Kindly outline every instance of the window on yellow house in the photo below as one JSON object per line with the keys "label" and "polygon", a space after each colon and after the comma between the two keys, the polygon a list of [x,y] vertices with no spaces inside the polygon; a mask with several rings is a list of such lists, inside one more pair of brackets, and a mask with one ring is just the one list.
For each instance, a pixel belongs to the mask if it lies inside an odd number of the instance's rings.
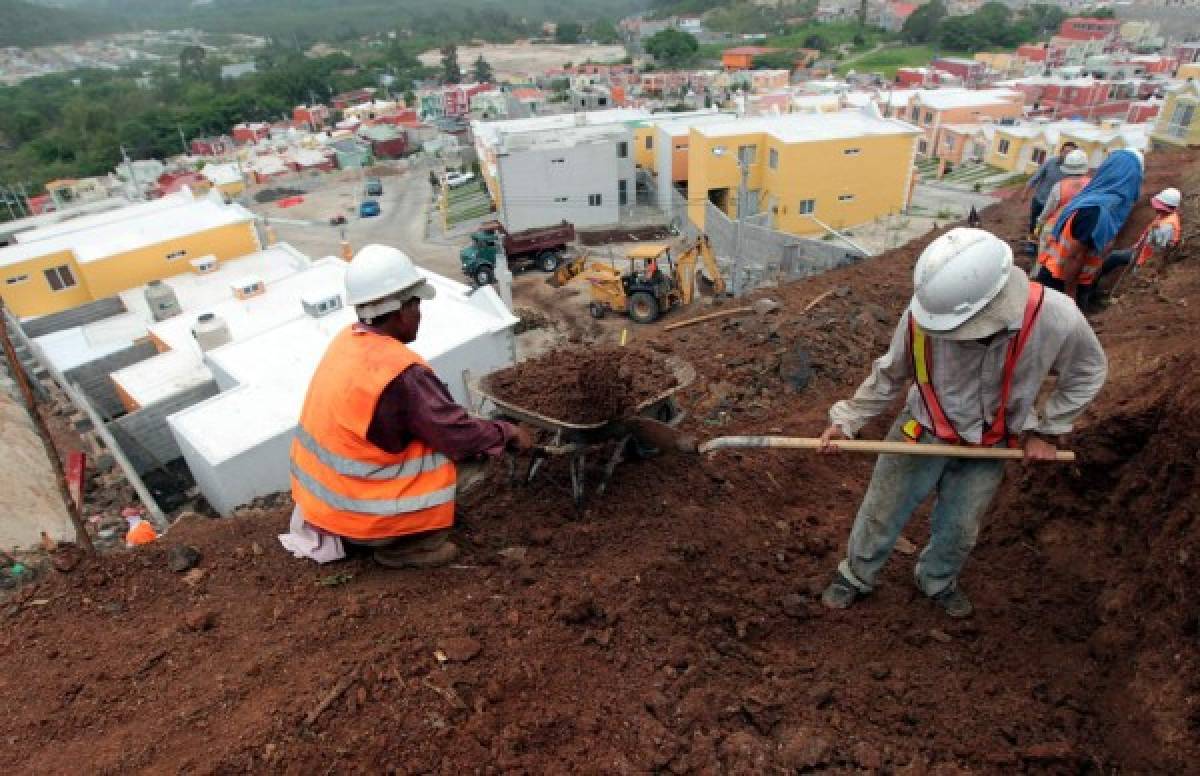
{"label": "window on yellow house", "polygon": [[1193,104],[1178,103],[1175,107],[1167,127],[1167,134],[1172,137],[1178,138],[1182,138],[1186,137],[1190,129],[1194,115],[1196,106]]}
{"label": "window on yellow house", "polygon": [[187,250],[179,250],[173,252],[166,255],[166,260],[175,260],[183,257],[187,255]]}
{"label": "window on yellow house", "polygon": [[1006,139],[1000,139],[998,147],[998,153],[1001,155],[1005,155],[1008,153],[1010,146],[1010,142]]}
{"label": "window on yellow house", "polygon": [[846,202],[853,201],[855,197],[853,194],[842,194],[844,195],[839,195],[838,200],[841,202]]}
{"label": "window on yellow house", "polygon": [[1032,154],[1032,161],[1036,164],[1040,165],[1045,162],[1047,154],[1046,149],[1035,149]]}
{"label": "window on yellow house", "polygon": [[924,115],[924,124],[929,125],[933,122],[933,115],[931,111],[926,111]]}
{"label": "window on yellow house", "polygon": [[769,168],[773,170],[778,169],[779,157],[777,149],[769,149]]}
{"label": "window on yellow house", "polygon": [[44,274],[52,291],[59,291],[76,286],[76,281],[68,265],[62,265],[60,266],[51,268],[44,270]]}
{"label": "window on yellow house", "polygon": [[645,149],[649,150],[653,148],[653,136],[648,134],[645,138]]}
{"label": "window on yellow house", "polygon": [[804,215],[815,213],[815,199],[806,199],[799,202],[798,213]]}
{"label": "window on yellow house", "polygon": [[29,276],[26,274],[20,274],[22,275],[13,276],[6,278],[6,285],[15,285],[27,281]]}
{"label": "window on yellow house", "polygon": [[743,145],[738,147],[738,159],[740,163],[748,165],[756,162],[757,149],[757,145]]}
{"label": "window on yellow house", "polygon": [[844,155],[851,156],[859,155],[861,153],[861,149],[857,148],[848,148],[843,151]]}

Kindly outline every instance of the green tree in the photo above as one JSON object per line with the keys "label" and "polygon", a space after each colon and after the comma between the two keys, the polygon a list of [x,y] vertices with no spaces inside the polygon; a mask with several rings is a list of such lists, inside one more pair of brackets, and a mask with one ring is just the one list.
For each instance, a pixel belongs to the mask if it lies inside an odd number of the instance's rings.
{"label": "green tree", "polygon": [[583,30],[582,25],[577,22],[565,21],[557,22],[555,36],[556,42],[564,44],[573,44],[578,42],[582,34]]}
{"label": "green tree", "polygon": [[795,66],[795,56],[794,52],[788,51],[778,51],[759,55],[754,57],[752,63],[753,69],[784,70],[792,70]]}
{"label": "green tree", "polygon": [[947,9],[942,0],[931,0],[931,2],[916,9],[905,21],[900,34],[905,41],[911,43],[927,43],[934,39],[939,25],[947,15]]}
{"label": "green tree", "polygon": [[1060,7],[1041,3],[1035,3],[1026,8],[1023,15],[1030,26],[1034,35],[1039,36],[1056,31],[1060,28],[1062,21],[1066,18],[1066,14]]}
{"label": "green tree", "polygon": [[829,42],[825,37],[818,33],[814,33],[807,36],[803,42],[803,47],[820,51],[826,51],[829,47]]}
{"label": "green tree", "polygon": [[643,43],[644,49],[658,61],[671,66],[680,66],[686,64],[694,58],[699,47],[695,37],[687,33],[672,28],[668,28],[658,32],[646,39]]}
{"label": "green tree", "polygon": [[479,83],[486,83],[493,80],[493,70],[489,63],[485,60],[481,54],[475,61],[472,68],[473,79]]}
{"label": "green tree", "polygon": [[185,79],[200,79],[204,77],[205,66],[207,61],[207,52],[203,47],[195,45],[183,47],[179,56],[179,68],[180,76]]}
{"label": "green tree", "polygon": [[441,60],[442,78],[445,83],[454,84],[460,83],[462,79],[461,69],[458,62],[457,47],[453,44],[447,44],[441,48],[442,62]]}
{"label": "green tree", "polygon": [[620,41],[620,35],[615,25],[609,19],[598,19],[588,26],[588,37],[598,43],[607,44],[612,44]]}

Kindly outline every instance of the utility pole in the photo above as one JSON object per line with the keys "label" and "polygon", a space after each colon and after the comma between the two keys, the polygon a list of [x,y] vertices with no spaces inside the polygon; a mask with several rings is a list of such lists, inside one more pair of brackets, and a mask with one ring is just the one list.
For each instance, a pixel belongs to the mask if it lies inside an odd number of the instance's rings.
{"label": "utility pole", "polygon": [[123,160],[126,164],[130,174],[130,179],[134,187],[136,198],[141,201],[145,198],[133,164],[129,157],[123,144],[120,147]]}
{"label": "utility pole", "polygon": [[190,149],[187,143],[183,132],[181,126],[177,124],[177,129],[183,150],[185,156],[190,154]]}
{"label": "utility pole", "polygon": [[747,204],[747,194],[749,170],[749,164],[739,149],[737,155],[737,162],[740,174],[740,178],[737,202],[737,217],[735,227],[734,254],[730,280],[730,290],[732,295],[737,296],[742,292],[740,273],[742,261],[741,252],[742,243],[743,221]]}

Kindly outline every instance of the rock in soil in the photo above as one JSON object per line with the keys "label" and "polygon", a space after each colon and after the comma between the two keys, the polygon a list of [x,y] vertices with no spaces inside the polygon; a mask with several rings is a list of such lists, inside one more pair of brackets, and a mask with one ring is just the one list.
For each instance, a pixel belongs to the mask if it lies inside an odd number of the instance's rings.
{"label": "rock in soil", "polygon": [[482,650],[482,644],[477,640],[466,637],[455,637],[444,639],[439,642],[439,648],[448,662],[466,663],[478,656]]}
{"label": "rock in soil", "polygon": [[201,553],[193,547],[185,545],[175,545],[170,548],[167,553],[167,564],[169,569],[176,573],[183,573],[195,567],[201,561]]}
{"label": "rock in soil", "polygon": [[187,613],[184,618],[184,623],[187,628],[192,631],[206,631],[215,627],[216,623],[216,613],[210,609],[197,609]]}

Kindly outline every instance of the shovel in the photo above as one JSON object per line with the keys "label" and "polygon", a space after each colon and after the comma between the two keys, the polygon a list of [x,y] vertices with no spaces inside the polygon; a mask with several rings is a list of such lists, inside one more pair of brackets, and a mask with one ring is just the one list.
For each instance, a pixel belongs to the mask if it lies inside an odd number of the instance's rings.
{"label": "shovel", "polygon": [[[818,450],[822,445],[820,438],[810,438],[756,435],[718,437],[701,443],[693,436],[685,434],[666,424],[647,418],[638,417],[626,420],[626,428],[643,443],[664,451],[700,454],[726,449],[764,448]],[[999,460],[1022,460],[1025,454],[1021,449],[938,444],[915,444],[904,442],[860,440],[836,440],[833,444],[837,449],[847,452],[875,454],[888,453],[893,454]],[[1067,463],[1076,461],[1074,451],[1061,450],[1056,452],[1055,461]]]}

